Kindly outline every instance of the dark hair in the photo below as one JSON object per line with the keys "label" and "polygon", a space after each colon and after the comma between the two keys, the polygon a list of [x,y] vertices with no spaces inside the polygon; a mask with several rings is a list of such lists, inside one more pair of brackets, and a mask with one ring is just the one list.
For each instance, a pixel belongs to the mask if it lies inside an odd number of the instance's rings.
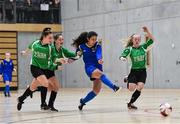
{"label": "dark hair", "polygon": [[93,36],[98,36],[98,34],[96,32],[92,31],[88,32],[83,32],[75,39],[73,39],[72,47],[73,46],[77,48],[80,47],[78,46],[84,43],[87,43],[89,41],[86,39],[89,39]]}
{"label": "dark hair", "polygon": [[61,35],[62,37],[62,33],[58,33],[54,35],[54,40],[56,41]]}
{"label": "dark hair", "polygon": [[47,27],[48,28],[44,28],[40,38],[41,42],[43,39],[43,37],[45,37],[49,35],[50,34],[52,34],[51,28]]}

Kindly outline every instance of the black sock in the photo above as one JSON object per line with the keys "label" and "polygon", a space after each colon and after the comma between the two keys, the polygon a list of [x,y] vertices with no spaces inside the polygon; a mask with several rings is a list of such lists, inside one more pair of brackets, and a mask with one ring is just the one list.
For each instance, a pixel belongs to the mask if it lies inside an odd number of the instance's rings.
{"label": "black sock", "polygon": [[127,89],[129,89],[129,83],[127,83]]}
{"label": "black sock", "polygon": [[41,105],[45,104],[46,102],[47,90],[47,88],[45,87],[41,87]]}
{"label": "black sock", "polygon": [[54,102],[56,98],[57,94],[57,92],[51,91],[51,93],[48,106],[50,107],[54,107]]}
{"label": "black sock", "polygon": [[130,102],[131,103],[133,103],[137,100],[141,93],[141,91],[136,90],[132,95]]}
{"label": "black sock", "polygon": [[44,86],[38,86],[36,90],[37,91],[41,91],[41,88]]}
{"label": "black sock", "polygon": [[30,87],[28,87],[25,92],[24,92],[22,96],[19,97],[19,101],[22,102],[29,96],[31,96],[29,95],[33,93],[30,89]]}

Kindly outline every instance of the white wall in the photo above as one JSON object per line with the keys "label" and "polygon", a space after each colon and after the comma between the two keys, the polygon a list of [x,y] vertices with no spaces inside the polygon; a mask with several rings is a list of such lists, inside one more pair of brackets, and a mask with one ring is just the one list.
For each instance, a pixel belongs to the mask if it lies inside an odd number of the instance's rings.
{"label": "white wall", "polygon": [[[156,39],[156,42],[152,51],[153,55],[152,61],[153,65],[148,71],[148,79],[145,87],[154,88],[180,88],[179,78],[180,70],[179,65],[176,65],[176,61],[180,61],[180,48],[179,50],[180,44],[180,27],[179,29],[180,21],[180,1],[178,0],[122,0],[122,3],[118,2],[121,0],[79,0],[79,10],[77,7],[77,0],[62,0],[62,21],[64,28],[65,46],[71,49],[73,48],[69,45],[72,43],[72,39],[76,37],[83,31],[88,31],[93,30],[98,33],[100,38],[103,38],[103,51],[105,64],[104,65],[104,69],[106,74],[114,81],[120,83],[122,82],[122,78],[127,74],[128,70],[128,65],[119,61],[118,57],[121,52],[123,48],[120,39],[124,38],[128,36],[133,33],[141,33],[142,35],[141,27],[145,25],[149,27],[152,31]],[[63,83],[65,87],[90,87],[91,83],[88,79],[85,73],[82,60],[81,60],[71,65],[67,66],[63,72]],[[174,42],[175,47],[173,50],[171,46]]]}

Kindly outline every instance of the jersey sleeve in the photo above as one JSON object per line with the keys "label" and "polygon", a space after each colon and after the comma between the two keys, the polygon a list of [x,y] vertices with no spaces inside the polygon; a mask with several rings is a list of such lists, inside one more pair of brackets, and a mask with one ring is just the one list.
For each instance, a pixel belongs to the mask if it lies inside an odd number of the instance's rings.
{"label": "jersey sleeve", "polygon": [[76,50],[76,55],[79,55],[81,57],[83,53],[83,51],[81,47],[81,44]]}
{"label": "jersey sleeve", "polygon": [[97,60],[103,59],[102,58],[102,48],[100,44],[97,44],[96,52],[96,56]]}
{"label": "jersey sleeve", "polygon": [[4,62],[2,60],[1,65],[1,70],[3,74],[4,68]]}
{"label": "jersey sleeve", "polygon": [[76,53],[73,52],[68,50],[69,49],[64,48],[62,49],[63,51],[62,52],[64,53],[65,57],[69,58],[72,57],[76,57]]}
{"label": "jersey sleeve", "polygon": [[141,46],[145,49],[149,49],[147,48],[150,47],[153,43],[154,41],[151,39],[149,39],[145,42],[147,43],[145,43]]}
{"label": "jersey sleeve", "polygon": [[12,64],[12,68],[11,68],[13,72],[14,70],[14,65],[13,60],[11,60]]}
{"label": "jersey sleeve", "polygon": [[130,47],[126,47],[128,48],[124,49],[120,57],[122,57],[126,58],[130,53]]}
{"label": "jersey sleeve", "polygon": [[28,49],[31,49],[32,50],[33,43],[36,41],[33,41],[30,45],[29,43]]}

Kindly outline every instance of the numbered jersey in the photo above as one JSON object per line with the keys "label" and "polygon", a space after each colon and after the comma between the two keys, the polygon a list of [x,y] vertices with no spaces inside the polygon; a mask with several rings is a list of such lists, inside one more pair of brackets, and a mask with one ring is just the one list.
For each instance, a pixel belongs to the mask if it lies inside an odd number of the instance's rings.
{"label": "numbered jersey", "polygon": [[3,74],[10,74],[11,75],[13,71],[14,67],[13,61],[12,60],[8,61],[7,60],[3,60],[1,64],[1,70]]}
{"label": "numbered jersey", "polygon": [[153,40],[151,39],[150,38],[147,42],[141,45],[137,48],[131,47],[127,47],[123,52],[121,55],[121,57],[125,57],[125,59],[128,55],[130,58],[132,63],[132,67],[130,68],[135,69],[145,69],[147,64],[147,51],[149,47],[153,44]]}
{"label": "numbered jersey", "polygon": [[81,52],[83,56],[83,60],[86,66],[87,65],[96,65],[100,64],[98,62],[98,60],[102,59],[102,50],[101,46],[97,41],[96,44],[92,47],[88,47],[86,43],[85,45],[85,43],[80,45],[78,50],[77,49],[77,53],[79,51],[81,51]]}
{"label": "numbered jersey", "polygon": [[52,57],[53,53],[52,54],[53,48],[52,46],[47,44],[48,45],[42,45],[41,41],[40,40],[36,40],[38,41],[35,41],[31,44],[30,44],[28,48],[32,50],[32,54],[31,65],[33,65],[42,69],[44,69],[55,70],[57,67],[57,65],[54,65],[52,61]]}

